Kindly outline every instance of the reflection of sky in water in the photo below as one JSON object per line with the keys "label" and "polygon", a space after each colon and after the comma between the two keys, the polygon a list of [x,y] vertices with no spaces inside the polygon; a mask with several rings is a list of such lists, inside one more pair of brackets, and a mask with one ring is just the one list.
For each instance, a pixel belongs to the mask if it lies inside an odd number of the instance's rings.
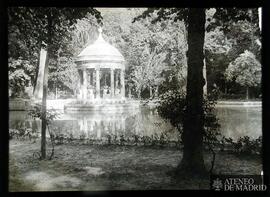
{"label": "reflection of sky in water", "polygon": [[260,107],[248,107],[237,106],[233,107],[217,107],[217,115],[219,119],[219,121],[221,125],[221,131],[226,137],[230,137],[234,139],[237,139],[242,136],[246,135],[252,138],[258,138],[261,134],[262,136],[262,108]]}
{"label": "reflection of sky in water", "polygon": [[[60,133],[71,134],[75,138],[80,138],[81,135],[89,139],[106,139],[108,135],[120,137],[119,136],[123,135],[125,139],[131,138],[135,135],[144,136],[160,136],[161,133],[165,134],[169,140],[177,140],[178,132],[166,121],[159,117],[156,111],[148,109],[144,107],[139,110],[126,113],[113,114],[111,113],[91,112],[69,113],[62,114],[60,119],[54,121],[51,126],[55,132]],[[217,113],[221,126],[221,131],[226,137],[230,137],[236,139],[242,136],[247,135],[253,138],[256,138],[260,136],[262,132],[261,113],[261,107],[217,107]],[[30,127],[35,130],[40,130],[41,126],[40,121],[31,121],[25,112],[10,112],[10,128]]]}

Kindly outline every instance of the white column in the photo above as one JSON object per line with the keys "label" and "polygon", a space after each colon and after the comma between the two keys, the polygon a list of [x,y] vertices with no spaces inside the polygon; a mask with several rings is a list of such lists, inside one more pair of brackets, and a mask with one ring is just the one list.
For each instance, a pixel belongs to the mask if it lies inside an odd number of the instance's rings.
{"label": "white column", "polygon": [[113,98],[115,94],[114,93],[114,69],[111,69],[111,75],[110,79],[111,83],[111,98]]}
{"label": "white column", "polygon": [[120,78],[121,82],[121,97],[124,98],[125,98],[125,88],[124,75],[124,71],[122,68],[121,71],[120,76],[121,74]]}
{"label": "white column", "polygon": [[87,98],[87,80],[88,82],[87,77],[87,73],[85,68],[83,71],[83,99],[86,100]]}
{"label": "white column", "polygon": [[91,73],[92,75],[91,70],[89,70],[89,76],[88,74],[89,83],[88,81],[89,85],[92,85],[92,78]]}
{"label": "white column", "polygon": [[96,99],[99,99],[100,97],[100,69],[98,68],[96,68]]}
{"label": "white column", "polygon": [[79,87],[79,92],[78,99],[83,99],[83,79],[82,70],[80,69],[78,70],[80,81],[79,79],[78,89]]}

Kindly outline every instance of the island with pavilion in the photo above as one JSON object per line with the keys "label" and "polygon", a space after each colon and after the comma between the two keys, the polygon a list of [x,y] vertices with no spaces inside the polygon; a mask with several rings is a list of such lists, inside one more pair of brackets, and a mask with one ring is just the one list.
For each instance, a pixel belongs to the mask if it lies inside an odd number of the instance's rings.
{"label": "island with pavilion", "polygon": [[80,52],[75,61],[77,66],[80,78],[78,86],[79,86],[79,90],[77,94],[77,100],[69,104],[65,105],[65,110],[73,110],[77,111],[86,110],[120,110],[137,108],[139,104],[135,102],[128,101],[125,96],[125,60],[122,54],[113,46],[104,40],[102,34],[102,30],[103,29],[99,28],[99,34],[98,38],[94,43],[89,45]]}

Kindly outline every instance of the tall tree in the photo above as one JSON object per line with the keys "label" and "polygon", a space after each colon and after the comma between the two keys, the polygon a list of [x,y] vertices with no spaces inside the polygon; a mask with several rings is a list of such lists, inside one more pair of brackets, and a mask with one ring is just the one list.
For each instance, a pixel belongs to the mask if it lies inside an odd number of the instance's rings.
{"label": "tall tree", "polygon": [[186,103],[187,101],[186,117],[184,121],[183,130],[183,141],[184,145],[183,158],[179,166],[180,171],[185,171],[189,172],[193,174],[200,174],[205,173],[205,168],[203,156],[203,133],[204,129],[203,114],[203,95],[204,77],[203,79],[204,52],[205,22],[205,9],[195,9],[191,8],[188,12],[188,52],[187,56],[188,62],[187,89]]}
{"label": "tall tree", "polygon": [[[178,167],[178,173],[187,175],[194,174],[201,175],[206,173],[203,155],[203,134],[204,130],[203,113],[203,87],[205,82],[203,77],[204,53],[205,25],[205,9],[200,8],[180,9],[166,9],[162,8],[157,12],[158,16],[154,22],[162,19],[175,18],[175,21],[183,19],[185,20],[188,28],[188,37],[187,41],[188,46],[187,59],[188,70],[187,75],[187,88],[186,90],[187,94],[186,98],[187,106],[183,127],[184,131],[182,136],[184,145],[183,158]],[[148,16],[156,10],[154,9],[149,9],[140,16],[134,20]]]}
{"label": "tall tree", "polygon": [[225,73],[226,79],[230,81],[234,81],[244,87],[246,87],[246,98],[248,101],[249,97],[249,88],[259,86],[261,81],[261,66],[260,62],[256,59],[255,55],[249,51],[246,50],[246,51],[238,56],[234,61],[230,63]]}
{"label": "tall tree", "polygon": [[[259,27],[259,21],[258,16],[257,9],[215,8],[215,12],[212,18],[208,23],[206,37],[207,37],[205,45],[206,45],[206,60],[209,74],[210,78],[209,82],[210,86],[215,83],[226,95],[228,92],[233,93],[239,94],[240,86],[234,81],[228,81],[224,74],[227,67],[232,62],[241,54],[246,50],[251,52],[256,55],[256,59],[260,61],[261,57],[261,45]],[[258,88],[253,88],[254,91]]]}
{"label": "tall tree", "polygon": [[[92,9],[71,9],[73,8],[64,9],[48,8],[47,12],[45,15],[47,19],[47,35],[46,39],[47,49],[47,56],[45,65],[44,78],[43,86],[42,109],[42,130],[41,137],[42,135],[41,146],[41,158],[44,159],[46,158],[46,128],[47,124],[46,115],[46,110],[47,106],[46,103],[47,97],[48,75],[48,67],[50,56],[52,55],[55,44],[57,44],[52,41],[59,39],[57,37],[62,35],[60,34],[68,28],[64,26],[66,21],[70,26],[74,24],[78,18],[81,18],[87,14],[85,13],[91,12],[97,16],[99,18],[99,14],[96,10]],[[60,20],[54,20],[57,19],[62,19],[62,21]],[[56,32],[55,29],[59,29]]]}
{"label": "tall tree", "polygon": [[[46,103],[47,97],[48,75],[48,66],[53,55],[62,46],[64,37],[67,36],[66,32],[78,21],[76,20],[84,17],[88,13],[90,13],[99,19],[101,19],[100,14],[98,11],[92,8],[57,8],[53,7],[41,8],[19,7],[13,7],[9,9],[9,18],[11,23],[16,24],[17,28],[21,33],[25,34],[25,39],[26,41],[34,37],[39,47],[46,48],[47,54],[44,72],[43,85],[42,110],[42,119],[41,142],[41,158],[44,159],[46,158],[46,127],[47,123],[46,116],[47,107]],[[29,32],[31,29],[31,33]]]}
{"label": "tall tree", "polygon": [[133,85],[134,83],[134,87],[137,94],[137,96],[140,100],[141,96],[141,93],[143,88],[146,87],[146,76],[145,78],[146,74],[145,69],[144,70],[143,66],[136,66],[133,70],[131,74],[131,80]]}
{"label": "tall tree", "polygon": [[[202,106],[203,102],[203,87],[204,83],[203,72],[203,67],[204,51],[203,51],[205,32],[206,18],[205,9],[199,8],[182,9],[174,8],[169,9],[163,8],[149,8],[140,16],[134,19],[137,20],[151,16],[152,13],[156,12],[158,16],[155,20],[151,21],[154,23],[163,19],[175,18],[175,21],[184,19],[188,28],[188,54],[187,52],[188,64],[187,89],[187,94],[186,98],[187,106],[183,127],[184,127],[183,140],[184,145],[183,158],[178,167],[178,172],[182,174],[194,174],[201,175],[206,173],[203,156],[203,134],[205,125]],[[242,20],[256,21],[256,16],[252,10],[247,9],[227,8],[229,9],[218,8],[213,16],[216,19],[215,22],[222,26],[224,31],[230,29],[230,22]],[[208,25],[208,29],[211,29],[212,25]]]}

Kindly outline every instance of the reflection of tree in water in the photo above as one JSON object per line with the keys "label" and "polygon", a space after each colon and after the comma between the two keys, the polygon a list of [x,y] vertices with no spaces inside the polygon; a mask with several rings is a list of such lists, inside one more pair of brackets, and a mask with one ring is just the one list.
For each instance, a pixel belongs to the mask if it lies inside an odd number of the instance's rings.
{"label": "reflection of tree in water", "polygon": [[[81,116],[72,117],[54,120],[50,126],[55,136],[61,136],[64,138],[85,139],[105,141],[108,140],[108,136],[110,136],[111,140],[119,143],[121,139],[125,141],[134,141],[134,136],[138,136],[141,137],[145,136],[152,137],[157,137],[159,138],[162,133],[169,133],[170,135],[174,134],[172,126],[167,122],[158,116],[156,110],[152,109],[144,109],[144,108],[140,111],[136,111],[124,114],[113,114],[104,116],[100,116],[88,117],[83,115]],[[41,126],[41,122],[38,120],[34,120],[16,119],[10,122],[10,128],[18,129],[31,128],[35,132],[40,132]],[[172,139],[176,139],[175,137],[171,137]]]}
{"label": "reflection of tree in water", "polygon": [[221,127],[220,129],[222,134],[226,137],[230,137],[235,140],[236,140],[242,136],[249,136],[254,139],[259,137],[262,133],[261,118],[261,109],[260,109],[256,107],[233,107],[229,108],[221,107],[217,109],[217,113],[220,120]]}
{"label": "reflection of tree in water", "polygon": [[10,128],[11,128],[19,130],[31,129],[37,130],[37,128],[36,124],[33,124],[33,122],[36,123],[36,121],[28,120],[13,120],[15,121],[10,121]]}
{"label": "reflection of tree in water", "polygon": [[152,109],[142,108],[141,112],[138,113],[128,118],[127,119],[127,125],[130,125],[130,130],[132,131],[133,135],[137,135],[141,137],[146,136],[153,138],[160,138],[162,134],[167,136],[169,140],[177,140],[177,138],[178,132],[171,125],[171,124],[160,117],[157,112],[156,109]]}
{"label": "reflection of tree in water", "polygon": [[[149,109],[142,107],[140,111],[133,111],[128,113],[118,114],[106,114],[100,115],[96,114],[92,115],[79,113],[81,114],[75,116],[63,118],[53,121],[50,127],[56,136],[60,136],[71,139],[83,139],[95,141],[96,140],[104,143],[109,142],[119,144],[121,140],[131,141],[135,141],[144,136],[147,136],[152,139],[159,139],[164,138],[168,141],[174,141],[179,139],[179,133],[176,129],[172,127],[170,123],[160,117],[154,109]],[[261,108],[253,107],[224,107],[220,108],[217,108],[217,113],[221,126],[221,133],[227,137],[230,137],[235,140],[242,136],[248,135],[252,138],[256,138],[262,135],[261,114]],[[22,114],[11,113],[9,124],[9,128],[19,130],[23,133],[29,128],[33,130],[33,133],[39,133],[36,135],[40,135],[41,123],[39,120],[33,120]]]}

